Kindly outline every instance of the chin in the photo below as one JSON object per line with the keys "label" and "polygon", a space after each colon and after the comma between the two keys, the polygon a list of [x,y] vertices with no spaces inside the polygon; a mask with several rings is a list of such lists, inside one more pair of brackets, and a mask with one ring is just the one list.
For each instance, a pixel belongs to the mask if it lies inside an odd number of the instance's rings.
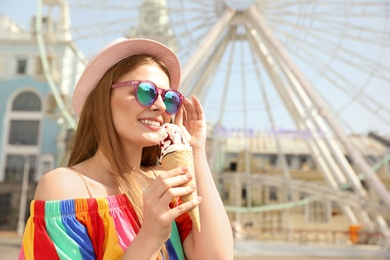
{"label": "chin", "polygon": [[151,135],[145,137],[146,139],[144,143],[144,147],[154,146],[159,144],[159,140],[158,136],[149,136]]}

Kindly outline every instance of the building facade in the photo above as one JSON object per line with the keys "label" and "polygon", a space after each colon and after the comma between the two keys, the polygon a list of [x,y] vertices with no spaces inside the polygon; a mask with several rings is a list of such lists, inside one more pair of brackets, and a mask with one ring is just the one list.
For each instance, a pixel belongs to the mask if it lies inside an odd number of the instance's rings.
{"label": "building facade", "polygon": [[[348,197],[342,196],[355,196],[352,186],[346,185],[340,187],[340,197],[335,194],[339,192],[331,187],[312,156],[307,141],[311,137],[306,133],[294,130],[283,130],[275,132],[247,132],[235,130],[218,129],[210,127],[209,141],[208,146],[213,148],[209,150],[209,158],[213,158],[214,169],[216,180],[220,185],[220,192],[232,223],[237,231],[237,238],[267,240],[280,240],[293,242],[334,243],[342,244],[351,240],[349,230],[354,224],[344,210],[344,205],[352,204]],[[352,135],[348,137],[354,146],[364,157],[377,174],[384,185],[390,190],[390,147],[368,136],[362,135]],[[364,216],[355,211],[361,229],[366,236],[357,240],[362,243],[378,243],[383,237],[380,233],[375,223],[363,223]],[[359,175],[360,180],[374,202],[377,198],[374,191],[367,184],[363,175]],[[354,169],[359,172],[344,151],[346,157]],[[390,214],[382,216],[390,224]]]}
{"label": "building facade", "polygon": [[[23,28],[10,18],[4,15],[0,16],[0,230],[19,230],[29,214],[29,205],[34,195],[35,188],[38,181],[43,174],[60,165],[65,151],[69,132],[74,129],[76,119],[72,111],[70,98],[77,80],[86,64],[87,60],[75,45],[70,30],[69,8],[66,1],[44,1],[42,11],[47,11],[40,18],[32,17],[30,28]],[[175,39],[169,24],[169,20],[165,0],[145,1],[140,10],[139,26],[129,30],[126,37],[145,37],[157,40],[176,49]]]}
{"label": "building facade", "polygon": [[[51,37],[50,46],[46,45],[47,50],[45,58],[48,65],[48,71],[42,64],[42,52],[39,48],[35,31],[35,16],[31,21],[31,28],[26,29],[19,26],[7,16],[0,16],[0,229],[15,230],[17,223],[25,219],[25,216],[19,216],[20,211],[24,210],[27,217],[29,212],[29,202],[33,197],[36,183],[43,174],[59,165],[66,146],[66,133],[70,126],[61,114],[53,93],[53,86],[59,94],[65,107],[70,107],[70,96],[73,90],[74,84],[84,65],[84,62],[65,34],[53,36],[49,28],[58,28],[60,21],[42,17],[42,33],[45,40]],[[47,81],[47,74],[50,74],[51,84]]]}

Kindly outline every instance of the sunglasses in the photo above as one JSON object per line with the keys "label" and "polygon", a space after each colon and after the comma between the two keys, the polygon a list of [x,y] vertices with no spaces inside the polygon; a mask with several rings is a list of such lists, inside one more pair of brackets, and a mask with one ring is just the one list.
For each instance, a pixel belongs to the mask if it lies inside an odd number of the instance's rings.
{"label": "sunglasses", "polygon": [[121,82],[113,84],[112,88],[127,86],[133,86],[134,88],[135,97],[139,104],[143,106],[148,107],[152,106],[156,101],[160,94],[166,107],[166,112],[172,115],[177,113],[181,106],[184,100],[184,96],[179,92],[175,90],[170,89],[166,90],[159,88],[152,82],[147,80],[131,80],[129,81]]}

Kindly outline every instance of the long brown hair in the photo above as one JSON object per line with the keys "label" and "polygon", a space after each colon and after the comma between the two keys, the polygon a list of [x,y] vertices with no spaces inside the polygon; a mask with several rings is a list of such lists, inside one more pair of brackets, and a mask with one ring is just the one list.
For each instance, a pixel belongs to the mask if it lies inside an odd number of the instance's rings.
{"label": "long brown hair", "polygon": [[[157,64],[169,77],[169,73],[165,66],[159,61],[151,57],[144,55],[135,55],[127,58],[119,62],[107,71],[96,87],[89,95],[83,107],[77,127],[69,146],[65,160],[65,164],[70,167],[88,159],[94,155],[99,147],[107,158],[111,166],[112,173],[118,181],[121,191],[127,194],[141,225],[143,218],[141,184],[138,182],[143,181],[135,174],[128,174],[133,170],[126,162],[122,144],[114,126],[111,110],[110,100],[111,90],[111,85],[125,74],[144,64]],[[153,166],[157,164],[160,151],[158,145],[150,147],[145,147],[142,152],[141,163],[142,166]],[[162,250],[165,259],[169,258],[165,246]],[[157,259],[162,259],[160,255]]]}

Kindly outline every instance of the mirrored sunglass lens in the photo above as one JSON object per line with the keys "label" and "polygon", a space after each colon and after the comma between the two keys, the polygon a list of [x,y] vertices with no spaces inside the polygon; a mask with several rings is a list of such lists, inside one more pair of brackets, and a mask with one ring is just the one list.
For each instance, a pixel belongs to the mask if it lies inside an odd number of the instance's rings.
{"label": "mirrored sunglass lens", "polygon": [[165,93],[164,99],[164,103],[166,107],[166,111],[171,114],[173,114],[177,112],[180,107],[180,96],[175,92],[173,91],[169,91]]}
{"label": "mirrored sunglass lens", "polygon": [[140,103],[145,106],[149,106],[153,104],[156,98],[157,94],[157,92],[155,88],[149,83],[143,82],[144,83],[139,84],[137,91],[137,98]]}

